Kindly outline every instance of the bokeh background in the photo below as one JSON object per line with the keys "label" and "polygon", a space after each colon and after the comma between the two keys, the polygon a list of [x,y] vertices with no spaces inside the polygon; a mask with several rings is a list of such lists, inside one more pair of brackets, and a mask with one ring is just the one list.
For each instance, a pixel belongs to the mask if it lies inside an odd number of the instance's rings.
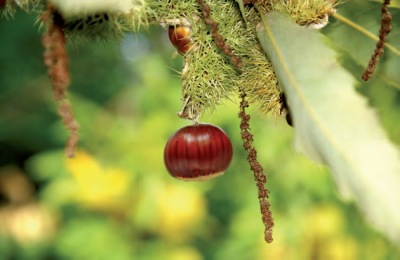
{"label": "bokeh background", "polygon": [[[260,116],[253,108],[251,125],[260,162],[265,168],[275,224],[273,244],[265,244],[256,187],[241,145],[237,100],[227,100],[212,113],[204,115],[202,121],[218,125],[226,131],[234,144],[234,157],[230,167],[223,176],[211,181],[199,183],[189,183],[176,180],[169,176],[163,164],[163,148],[170,135],[178,129],[191,123],[175,116],[181,107],[181,84],[178,72],[182,69],[183,59],[179,56],[173,58],[174,50],[163,28],[153,27],[136,34],[129,34],[121,41],[93,44],[69,44],[70,65],[72,80],[69,97],[81,126],[79,149],[74,159],[66,159],[63,146],[68,135],[57,114],[57,106],[52,96],[51,85],[42,62],[41,32],[32,15],[18,13],[13,20],[0,19],[0,259],[155,259],[178,260],[223,259],[400,259],[400,251],[383,236],[369,226],[353,203],[341,200],[327,169],[294,152],[291,146],[293,131],[282,118]],[[382,95],[388,95],[392,90],[383,90]]]}

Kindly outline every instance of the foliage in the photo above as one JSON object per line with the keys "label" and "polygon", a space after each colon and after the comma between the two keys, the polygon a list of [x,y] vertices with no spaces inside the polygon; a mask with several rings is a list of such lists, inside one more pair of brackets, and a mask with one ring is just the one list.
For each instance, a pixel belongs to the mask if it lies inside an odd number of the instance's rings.
{"label": "foliage", "polygon": [[[400,196],[398,185],[400,181],[400,154],[396,147],[391,142],[381,127],[376,115],[367,104],[366,100],[355,91],[354,86],[355,81],[348,72],[339,66],[334,57],[334,53],[323,45],[320,37],[312,30],[297,26],[277,13],[269,13],[259,28],[259,38],[273,64],[278,77],[284,88],[291,115],[294,119],[295,133],[294,140],[295,148],[319,163],[324,163],[330,166],[334,178],[342,195],[350,199],[355,199],[368,219],[398,243],[400,242],[400,223],[396,220],[400,219],[400,209],[396,198]],[[296,43],[288,43],[292,37],[297,38]],[[376,180],[376,172],[380,172],[379,181]],[[313,55],[317,56],[313,59],[306,59]],[[323,78],[319,75],[330,75]],[[298,49],[304,51],[299,54]]]}

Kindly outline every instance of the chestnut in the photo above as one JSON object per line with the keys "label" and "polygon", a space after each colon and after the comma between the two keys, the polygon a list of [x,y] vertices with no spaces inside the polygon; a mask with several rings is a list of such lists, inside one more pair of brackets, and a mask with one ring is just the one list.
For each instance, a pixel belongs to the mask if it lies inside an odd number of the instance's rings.
{"label": "chestnut", "polygon": [[181,54],[185,54],[192,46],[192,43],[190,38],[191,30],[188,26],[178,25],[174,25],[176,26],[169,26],[168,34],[171,42],[174,46]]}
{"label": "chestnut", "polygon": [[223,174],[230,164],[233,154],[232,144],[229,138],[223,130],[216,126],[210,124],[196,123],[192,125],[184,127],[175,132],[169,139],[164,150],[164,162],[167,169],[171,176],[182,180],[191,181],[201,181],[213,178]]}

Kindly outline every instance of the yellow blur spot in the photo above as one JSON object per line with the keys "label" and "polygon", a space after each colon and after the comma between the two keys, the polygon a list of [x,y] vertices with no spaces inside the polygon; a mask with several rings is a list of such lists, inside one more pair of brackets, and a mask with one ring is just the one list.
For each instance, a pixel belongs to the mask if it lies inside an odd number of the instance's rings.
{"label": "yellow blur spot", "polygon": [[320,259],[331,259],[335,260],[335,259],[339,260],[343,259],[350,260],[355,259],[359,259],[358,256],[358,250],[359,250],[357,242],[352,238],[348,237],[337,237],[337,238],[325,244],[321,247],[319,251],[320,253]]}
{"label": "yellow blur spot", "polygon": [[84,152],[78,152],[73,159],[67,159],[66,163],[67,167],[75,181],[76,189],[74,196],[75,200],[90,208],[103,209],[122,208],[126,202],[126,196],[128,193],[132,175],[120,169],[111,168],[105,169],[90,155]]}
{"label": "yellow blur spot", "polygon": [[[333,204],[320,205],[309,211],[304,211],[303,215],[296,215],[296,219],[292,219],[293,223],[287,225],[285,230],[281,225],[281,230],[275,229],[275,234],[273,243],[266,245],[261,243],[260,250],[260,254],[258,259],[274,259],[278,260],[283,259],[322,259],[337,260],[347,259],[345,260],[357,259],[359,252],[358,244],[353,238],[345,236],[345,218],[342,211]],[[291,225],[296,222],[295,226]]]}
{"label": "yellow blur spot", "polygon": [[343,214],[340,209],[332,205],[326,205],[317,207],[307,216],[308,224],[309,229],[308,234],[310,234],[314,237],[323,238],[329,237],[343,232],[344,220]]}
{"label": "yellow blur spot", "polygon": [[27,244],[41,242],[52,237],[56,231],[56,222],[55,217],[46,207],[34,202],[16,206],[15,205],[11,205],[0,208],[0,233],[3,235],[10,235],[17,241],[22,244]]}
{"label": "yellow blur spot", "polygon": [[202,194],[195,188],[187,186],[174,186],[166,186],[158,195],[157,204],[159,208],[160,218],[160,232],[165,236],[171,239],[184,239],[186,234],[195,229],[199,223],[205,216],[206,203]]}
{"label": "yellow blur spot", "polygon": [[185,247],[173,250],[172,250],[166,255],[164,259],[167,260],[202,260],[203,258],[202,256],[196,249],[188,247]]}
{"label": "yellow blur spot", "polygon": [[284,244],[282,238],[278,238],[275,234],[274,241],[270,244],[266,244],[266,242],[265,241],[260,239],[261,244],[259,246],[261,250],[260,249],[260,254],[257,260],[272,259],[276,260],[291,259],[289,256],[291,256],[291,250],[289,245],[288,244]]}

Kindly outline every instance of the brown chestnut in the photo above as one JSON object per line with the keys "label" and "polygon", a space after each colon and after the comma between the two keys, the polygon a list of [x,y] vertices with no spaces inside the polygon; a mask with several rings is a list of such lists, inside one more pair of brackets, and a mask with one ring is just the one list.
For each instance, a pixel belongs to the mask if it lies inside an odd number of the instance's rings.
{"label": "brown chestnut", "polygon": [[185,54],[192,46],[192,43],[190,38],[191,30],[188,26],[178,25],[174,26],[169,26],[168,34],[171,42],[174,46],[181,54]]}
{"label": "brown chestnut", "polygon": [[180,129],[172,135],[165,146],[164,155],[164,163],[170,175],[176,178],[188,181],[198,181],[207,180],[223,174],[230,164],[233,154],[232,144],[225,132],[218,127],[208,124],[196,123],[193,125],[187,126]]}

